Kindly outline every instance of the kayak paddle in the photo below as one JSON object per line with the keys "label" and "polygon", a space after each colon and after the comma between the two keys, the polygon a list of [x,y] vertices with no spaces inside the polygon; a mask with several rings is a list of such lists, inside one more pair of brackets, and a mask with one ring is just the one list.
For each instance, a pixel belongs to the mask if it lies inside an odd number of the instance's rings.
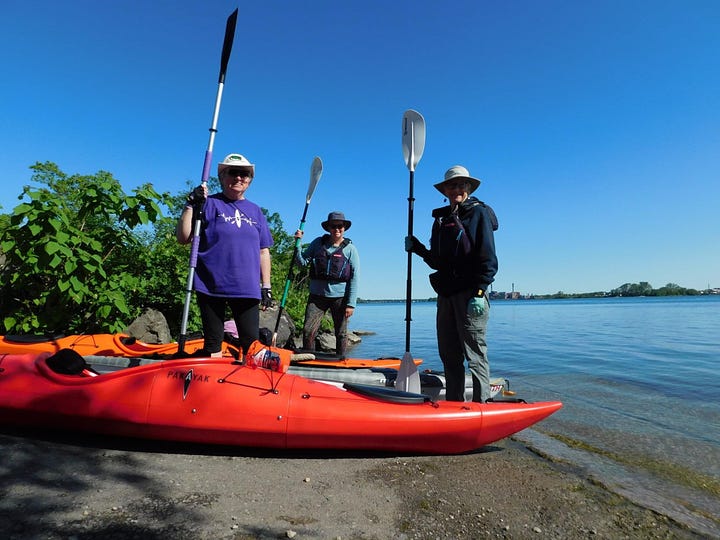
{"label": "kayak paddle", "polygon": [[[301,238],[296,238],[292,258],[290,262],[288,273],[278,311],[277,318],[272,338],[272,346],[276,346],[277,336],[282,313],[286,303],[292,279],[296,259],[301,243]],[[298,230],[303,231],[307,213],[310,202],[323,171],[323,166],[320,157],[315,157],[312,163],[310,173],[310,179],[304,209]]]}
{"label": "kayak paddle", "polygon": [[[227,19],[221,58],[218,86],[208,145],[204,159],[201,181],[203,185],[207,184],[211,163],[215,136],[217,132],[217,125],[221,100],[225,82],[225,77],[234,38],[238,12],[237,8]],[[200,230],[202,214],[202,205],[194,210],[195,218],[193,229],[193,234],[190,257],[189,272],[186,288],[186,293],[177,352],[177,356],[183,356],[184,348],[187,337],[187,325],[193,286],[193,280],[198,257]]]}
{"label": "kayak paddle", "polygon": [[[423,154],[425,143],[425,121],[421,114],[413,110],[407,110],[404,114],[402,124],[402,146],[404,159],[409,170],[408,221],[408,230],[407,234],[410,238],[413,234],[414,186],[414,171]],[[410,351],[410,333],[412,290],[412,252],[407,252],[406,310],[406,321],[405,352],[401,361],[395,385],[396,389],[409,392],[421,393],[420,377]]]}

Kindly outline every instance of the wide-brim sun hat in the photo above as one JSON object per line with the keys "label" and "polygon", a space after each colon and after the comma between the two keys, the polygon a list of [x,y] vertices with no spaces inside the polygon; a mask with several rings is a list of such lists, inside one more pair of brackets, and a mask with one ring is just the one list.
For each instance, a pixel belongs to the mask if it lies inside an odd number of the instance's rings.
{"label": "wide-brim sun hat", "polygon": [[481,182],[480,180],[470,176],[469,172],[464,166],[456,165],[446,170],[443,181],[435,184],[433,186],[445,196],[444,188],[444,184],[450,181],[462,179],[468,181],[468,194],[470,194],[478,188]]}
{"label": "wide-brim sun hat", "polygon": [[249,161],[245,156],[236,153],[232,153],[227,155],[222,162],[218,163],[218,174],[220,175],[224,169],[232,167],[238,167],[251,168],[253,178],[255,174],[255,165],[249,162]]}
{"label": "wide-brim sun hat", "polygon": [[333,211],[328,214],[327,220],[321,223],[322,228],[330,233],[329,223],[336,221],[343,221],[345,230],[348,230],[351,226],[351,221],[347,220],[343,212],[337,211]]}

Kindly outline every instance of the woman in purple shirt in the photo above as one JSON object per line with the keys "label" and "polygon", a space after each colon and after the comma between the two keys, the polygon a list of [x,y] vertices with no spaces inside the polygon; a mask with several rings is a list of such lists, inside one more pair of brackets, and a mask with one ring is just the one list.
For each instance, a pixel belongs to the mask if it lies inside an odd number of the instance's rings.
{"label": "woman in purple shirt", "polygon": [[272,304],[270,279],[271,275],[271,260],[269,248],[274,244],[267,221],[259,206],[246,199],[245,195],[254,177],[255,167],[241,154],[230,154],[217,166],[222,192],[208,196],[206,186],[199,186],[191,193],[177,225],[176,236],[181,244],[191,243],[195,213],[200,212],[201,225],[199,249],[193,284],[202,318],[204,338],[204,353],[214,356],[221,356],[226,307],[230,308],[237,327],[240,343],[244,351],[259,337],[259,305],[264,310]]}

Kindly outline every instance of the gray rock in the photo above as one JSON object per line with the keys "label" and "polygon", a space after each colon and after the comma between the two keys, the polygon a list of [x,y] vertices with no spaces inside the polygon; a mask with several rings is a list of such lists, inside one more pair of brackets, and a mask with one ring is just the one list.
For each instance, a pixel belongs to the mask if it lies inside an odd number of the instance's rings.
{"label": "gray rock", "polygon": [[334,333],[324,332],[319,332],[316,338],[316,342],[315,349],[319,351],[326,352],[336,352],[336,339]]}
{"label": "gray rock", "polygon": [[[359,344],[362,340],[359,333],[355,331],[349,331],[347,336],[348,346],[348,347],[353,346]],[[372,333],[368,333],[365,335],[369,335],[373,333],[371,332]]]}
{"label": "gray rock", "polygon": [[150,344],[169,343],[173,341],[167,321],[164,315],[160,312],[151,308],[147,308],[139,317],[132,322],[124,332],[139,340]]}
{"label": "gray rock", "polygon": [[[283,310],[278,328],[278,332],[276,341],[276,345],[284,348],[288,348],[288,344],[292,344],[292,338],[295,328],[295,323],[285,310]],[[280,307],[276,305],[264,311],[260,310],[260,328],[267,328],[272,334],[274,331]]]}
{"label": "gray rock", "polygon": [[[334,333],[329,331],[322,331],[317,334],[316,340],[315,349],[321,352],[336,353],[336,339]],[[348,349],[356,345],[362,341],[361,337],[353,331],[348,331],[347,338],[347,345]],[[300,346],[302,346],[302,339],[300,339]]]}

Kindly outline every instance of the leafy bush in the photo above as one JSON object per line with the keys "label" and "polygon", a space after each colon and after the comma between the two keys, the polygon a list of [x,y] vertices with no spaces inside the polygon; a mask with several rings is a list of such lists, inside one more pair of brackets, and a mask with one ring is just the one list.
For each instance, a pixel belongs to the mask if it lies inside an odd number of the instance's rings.
{"label": "leafy bush", "polygon": [[91,176],[76,175],[67,176],[50,162],[34,164],[32,180],[42,187],[24,186],[23,195],[28,199],[14,209],[0,237],[0,247],[5,257],[0,286],[0,310],[4,332],[24,333],[46,331],[58,333],[81,332],[120,331],[139,313],[140,307],[127,302],[140,285],[146,270],[143,247],[135,231],[161,218],[160,204],[163,198],[148,184],[134,190],[134,195],[126,195],[110,173],[103,171]]}

